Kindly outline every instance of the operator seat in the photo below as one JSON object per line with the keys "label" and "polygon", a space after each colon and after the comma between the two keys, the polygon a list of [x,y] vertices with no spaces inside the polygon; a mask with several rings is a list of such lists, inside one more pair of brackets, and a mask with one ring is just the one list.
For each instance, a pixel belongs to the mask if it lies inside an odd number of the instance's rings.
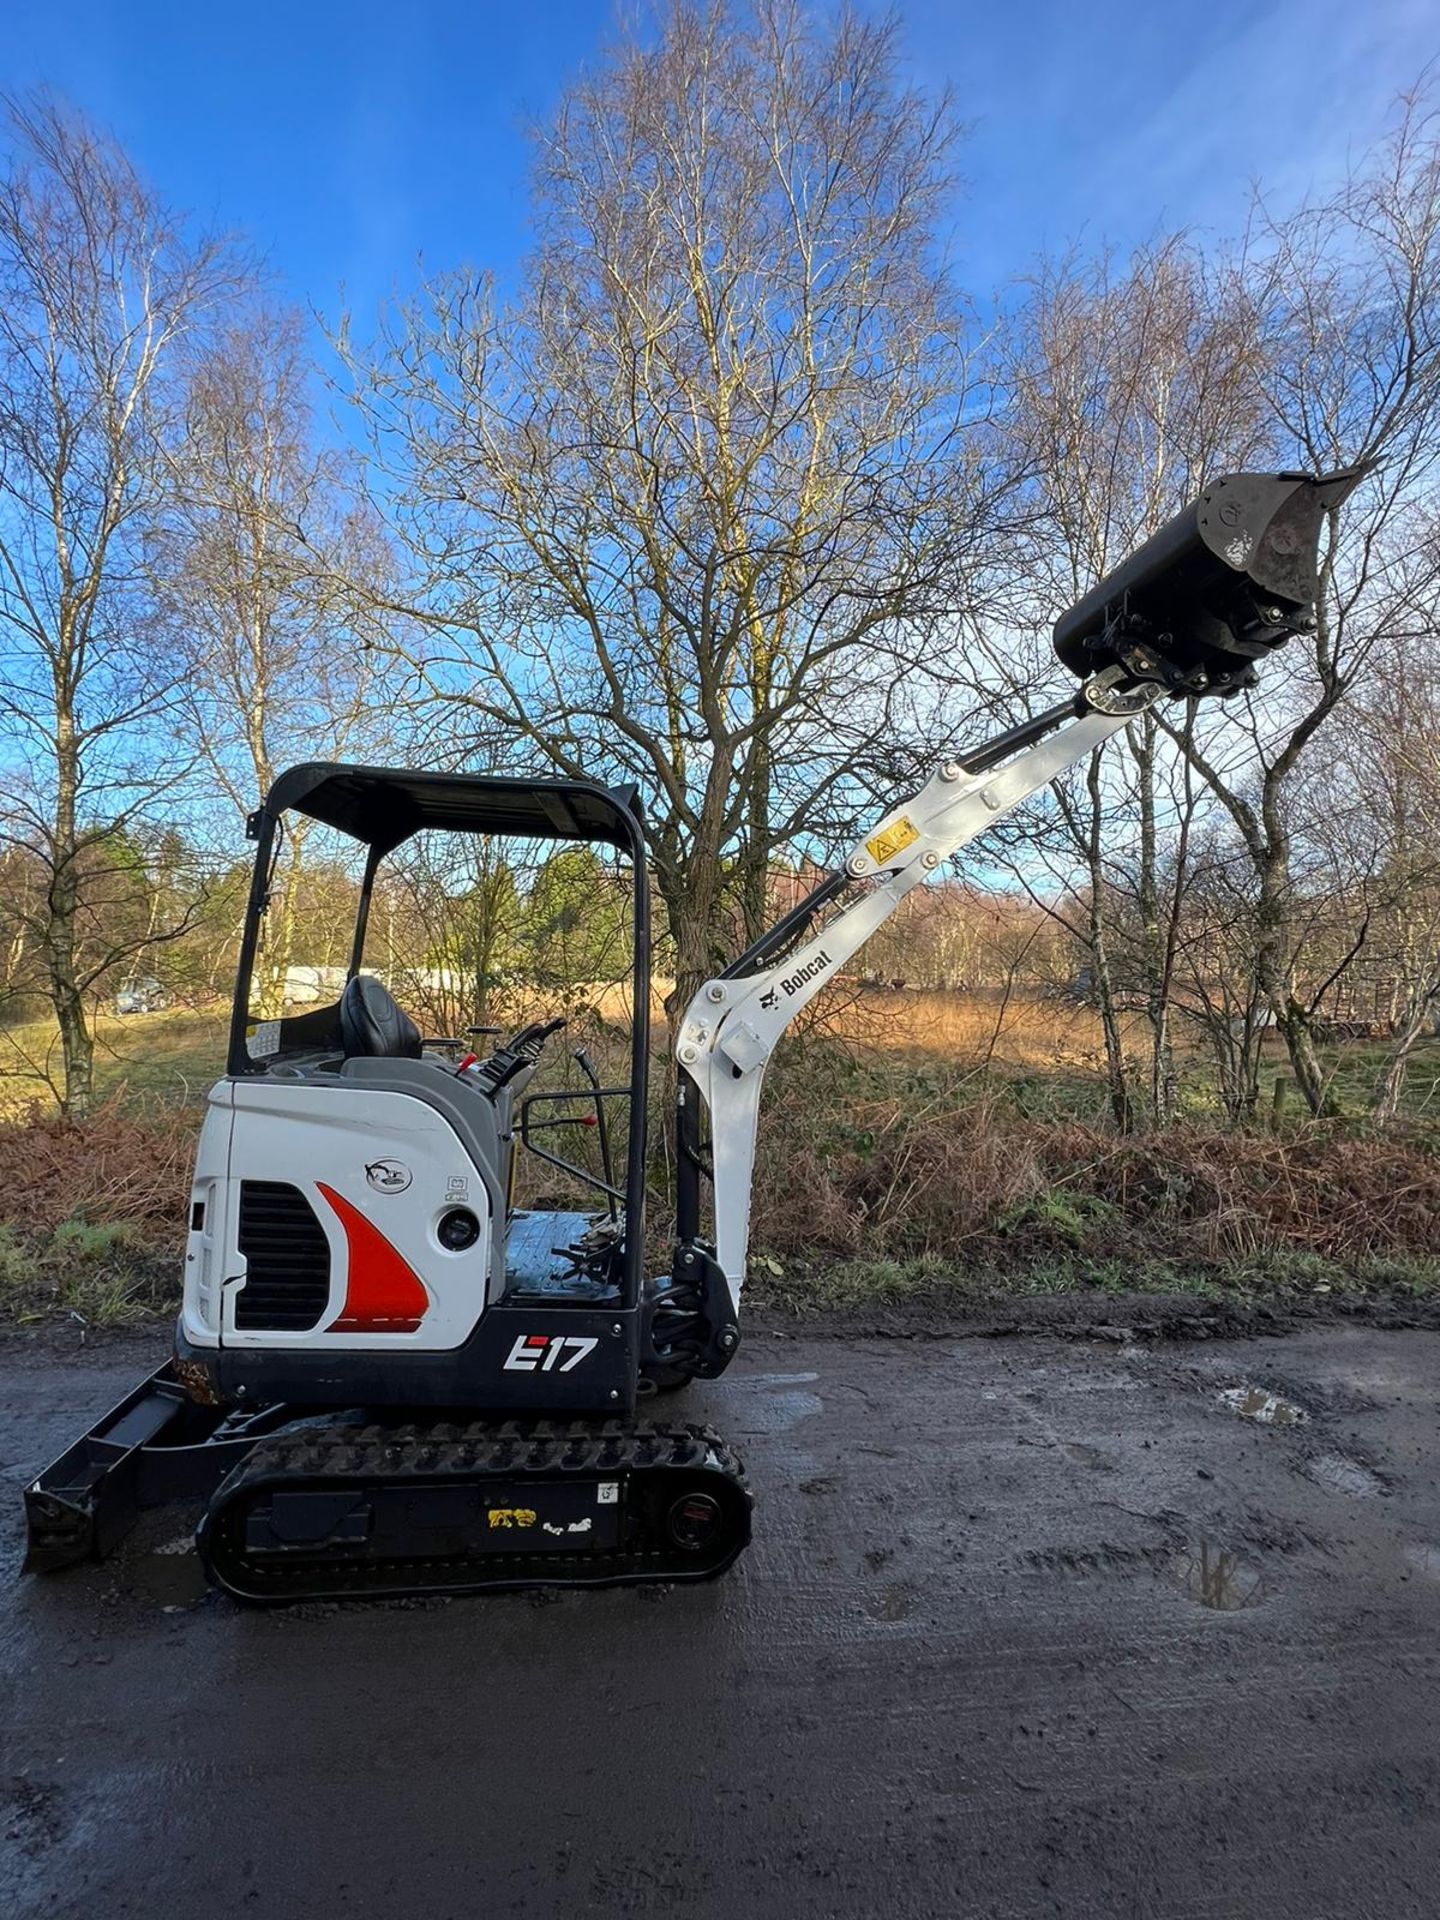
{"label": "operator seat", "polygon": [[422,1037],[420,1031],[383,984],[372,976],[356,975],[346,985],[339,1004],[339,1017],[343,1049],[346,1060],[360,1057],[420,1059],[422,1052]]}

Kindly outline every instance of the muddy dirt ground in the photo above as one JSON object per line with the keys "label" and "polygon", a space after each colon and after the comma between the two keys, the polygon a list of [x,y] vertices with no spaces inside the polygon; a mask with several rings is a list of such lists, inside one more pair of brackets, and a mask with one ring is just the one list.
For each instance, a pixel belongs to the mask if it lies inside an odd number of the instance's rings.
{"label": "muddy dirt ground", "polygon": [[20,1491],[27,1478],[160,1355],[129,1338],[74,1355],[25,1337],[0,1342],[0,1911],[7,1915],[360,1916],[399,1920],[662,1914],[721,1920],[841,1915],[1090,1920],[1387,1920],[1440,1913],[1440,1334],[1348,1328],[1238,1341],[1142,1344],[1111,1330],[1111,1339],[753,1337],[728,1378],[689,1397],[744,1449],[758,1496],[754,1549],[715,1587],[247,1613],[201,1591],[180,1515],[154,1516],[115,1562],[48,1580],[20,1580]]}

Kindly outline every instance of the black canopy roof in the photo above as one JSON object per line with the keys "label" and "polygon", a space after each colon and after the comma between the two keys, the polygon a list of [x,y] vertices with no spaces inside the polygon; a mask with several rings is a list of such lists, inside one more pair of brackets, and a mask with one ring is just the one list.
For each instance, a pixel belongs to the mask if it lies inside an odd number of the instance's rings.
{"label": "black canopy roof", "polygon": [[526,780],[455,773],[412,771],[317,762],[298,765],[276,778],[264,803],[268,812],[297,811],[338,829],[383,854],[422,829],[604,842],[638,856],[643,849],[643,827],[634,790],[617,792],[591,782]]}

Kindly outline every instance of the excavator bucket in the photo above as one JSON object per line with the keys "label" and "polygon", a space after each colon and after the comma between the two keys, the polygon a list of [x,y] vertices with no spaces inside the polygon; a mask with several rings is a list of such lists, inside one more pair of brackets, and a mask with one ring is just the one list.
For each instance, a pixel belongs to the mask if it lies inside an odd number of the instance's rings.
{"label": "excavator bucket", "polygon": [[1255,682],[1253,663],[1314,624],[1321,534],[1325,515],[1342,504],[1368,469],[1360,466],[1318,477],[1295,473],[1235,474],[1220,477],[1056,621],[1053,638],[1060,661],[1081,679],[1116,666],[1136,680],[1160,684],[1177,694],[1225,696]]}

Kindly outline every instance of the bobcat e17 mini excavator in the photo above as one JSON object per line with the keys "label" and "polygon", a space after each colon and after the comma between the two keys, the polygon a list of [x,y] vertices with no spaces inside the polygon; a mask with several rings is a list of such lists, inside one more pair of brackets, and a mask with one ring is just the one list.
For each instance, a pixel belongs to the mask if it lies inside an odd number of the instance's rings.
{"label": "bobcat e17 mini excavator", "polygon": [[[244,1602],[711,1578],[729,1566],[749,1541],[751,1500],[739,1461],[708,1426],[645,1417],[653,1393],[721,1374],[736,1356],[761,1079],[782,1031],[910,892],[974,837],[1164,697],[1225,697],[1254,682],[1253,662],[1312,624],[1321,524],[1359,475],[1231,475],[1217,481],[1058,621],[1054,643],[1079,692],[950,763],[863,836],[842,864],[693,999],[678,1029],[677,1232],[669,1274],[647,1275],[644,1250],[650,956],[643,815],[636,794],[592,784],[306,763],[280,776],[248,824],[257,851],[241,947],[227,1073],[210,1093],[191,1194],[183,1299],[174,1356],[26,1490],[30,1569],[52,1569],[107,1552],[146,1505],[204,1500],[197,1545],[210,1580]],[[525,1026],[482,1059],[424,1039],[384,985],[363,970],[371,896],[381,862],[417,834],[436,832],[600,843],[628,859],[633,885],[633,1027],[628,1084],[606,1088],[582,1054],[583,1090],[536,1094],[527,1086],[561,1021]],[[365,850],[348,978],[336,1004],[257,1021],[250,999],[283,816],[292,811],[337,830]],[[529,1152],[589,1183],[594,1211],[544,1212],[512,1205],[516,1157]],[[563,1160],[545,1140],[582,1119],[605,1146],[599,1174]],[[702,1187],[710,1181],[713,1230],[706,1234]],[[623,1128],[623,1172],[608,1148]]]}

